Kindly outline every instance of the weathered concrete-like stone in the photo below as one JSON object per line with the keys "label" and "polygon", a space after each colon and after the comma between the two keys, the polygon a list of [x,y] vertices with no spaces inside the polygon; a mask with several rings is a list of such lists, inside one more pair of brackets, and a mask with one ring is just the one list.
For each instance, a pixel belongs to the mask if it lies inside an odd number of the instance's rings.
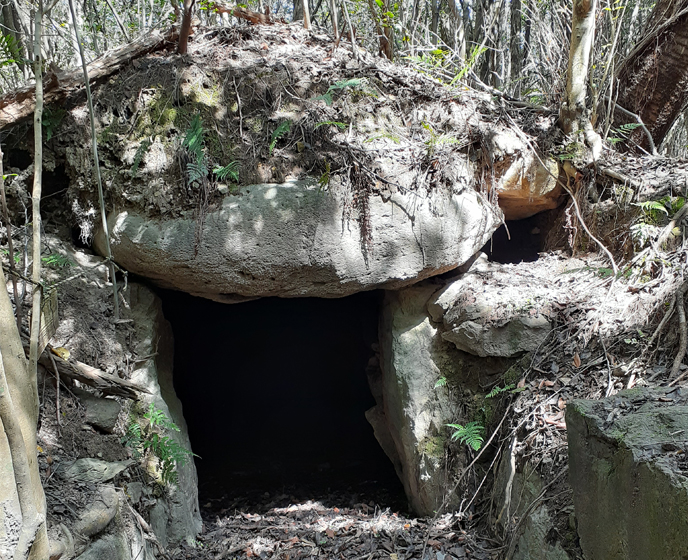
{"label": "weathered concrete-like stone", "polygon": [[552,326],[545,317],[517,317],[502,326],[495,327],[482,325],[473,321],[466,321],[450,331],[442,334],[443,338],[455,344],[458,349],[483,357],[488,356],[497,356],[512,357],[522,352],[533,351],[540,345],[550,332]]}
{"label": "weathered concrete-like stone", "polygon": [[73,527],[74,531],[86,537],[92,536],[100,532],[110,523],[117,513],[119,502],[118,494],[114,487],[110,486],[106,486],[100,490],[98,498],[94,500],[81,514],[79,518]]}
{"label": "weathered concrete-like stone", "polygon": [[110,535],[106,535],[91,544],[76,560],[131,560],[131,553],[127,542],[126,537],[123,533],[115,533]]}
{"label": "weathered concrete-like stone", "polygon": [[[362,247],[359,221],[355,215],[349,217],[351,201],[304,181],[255,185],[242,188],[240,194],[225,197],[221,207],[206,214],[200,243],[196,244],[196,222],[192,217],[158,220],[130,211],[111,214],[108,221],[112,234],[112,253],[115,260],[127,270],[154,280],[158,285],[221,301],[234,302],[242,299],[269,296],[292,297],[340,297],[375,288],[399,288],[458,267],[484,245],[499,224],[497,212],[472,189],[465,189],[459,195],[438,189],[422,196],[414,192],[390,194],[388,198],[371,194],[368,205],[370,242],[365,251]],[[98,233],[93,244],[101,254],[105,251],[103,234]]]}
{"label": "weathered concrete-like stone", "polygon": [[458,349],[479,356],[512,357],[521,353],[535,350],[545,339],[551,331],[551,325],[547,315],[548,303],[551,293],[547,288],[538,285],[529,277],[520,278],[510,274],[508,266],[491,264],[484,258],[478,258],[470,270],[442,289],[428,304],[428,310],[434,321],[443,323],[446,329],[442,334],[443,338],[455,344]]}
{"label": "weathered concrete-like stone", "polygon": [[438,286],[418,286],[387,294],[381,317],[380,344],[382,358],[384,415],[397,452],[391,459],[398,462],[398,471],[411,506],[418,514],[431,515],[442,502],[449,487],[449,476],[444,471],[444,457],[446,434],[445,424],[456,421],[460,417],[457,404],[444,393],[433,390],[436,380],[444,374],[438,365],[439,360],[437,344],[442,342],[427,314],[426,303]]}
{"label": "weathered concrete-like stone", "polygon": [[99,398],[84,390],[76,389],[74,392],[86,409],[85,420],[88,423],[108,433],[112,433],[116,425],[121,407],[121,406],[116,400],[108,398]]}
{"label": "weathered concrete-like stone", "polygon": [[554,209],[562,202],[564,191],[557,181],[559,170],[558,162],[545,155],[536,155],[530,147],[511,131],[496,131],[491,135],[487,135],[486,141],[492,161],[492,173],[485,176],[490,189],[495,189],[498,194],[499,207],[503,210],[506,220],[517,220],[527,218],[545,210]]}
{"label": "weathered concrete-like stone", "polygon": [[581,545],[587,560],[683,560],[688,558],[688,462],[685,455],[688,450],[688,396],[683,389],[644,389],[636,388],[600,401],[575,400],[569,403],[566,409],[569,449],[570,477]]}
{"label": "weathered concrete-like stone", "polygon": [[65,469],[64,477],[81,482],[94,483],[99,483],[106,482],[110,480],[130,466],[134,464],[134,461],[108,462],[92,458],[83,458],[75,461]]}
{"label": "weathered concrete-like stone", "polygon": [[[146,402],[151,402],[178,426],[180,432],[170,431],[166,434],[175,439],[185,450],[192,451],[181,403],[174,390],[172,373],[173,369],[174,342],[170,324],[164,318],[160,300],[149,288],[137,283],[130,283],[131,291],[130,305],[135,328],[136,352],[138,356],[150,356],[146,361],[138,361],[130,379],[150,392],[145,398]],[[177,465],[178,483],[169,486],[164,496],[159,498],[151,513],[151,525],[158,539],[164,546],[193,538],[201,531],[201,520],[199,511],[197,474],[194,463],[192,458],[182,465]]]}

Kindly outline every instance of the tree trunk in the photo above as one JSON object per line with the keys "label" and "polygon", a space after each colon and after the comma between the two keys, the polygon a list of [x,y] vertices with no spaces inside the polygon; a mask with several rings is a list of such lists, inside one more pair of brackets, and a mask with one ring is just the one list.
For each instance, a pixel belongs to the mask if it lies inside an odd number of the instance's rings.
{"label": "tree trunk", "polygon": [[[376,33],[379,44],[379,54],[384,56],[391,61],[393,57],[392,44],[388,34],[388,28],[390,32],[392,30],[385,26],[385,16],[378,12],[377,3],[373,0],[368,0],[369,8],[371,13],[371,17],[374,21]],[[386,12],[387,8],[389,2],[385,1],[380,12]]]}
{"label": "tree trunk", "polygon": [[517,98],[520,97],[521,85],[521,70],[523,62],[521,44],[522,46],[521,31],[521,0],[512,0],[511,4],[510,25],[511,29],[510,48],[510,75],[513,82],[512,95]]}
{"label": "tree trunk", "polygon": [[587,86],[591,50],[594,42],[595,24],[595,14],[598,0],[574,0],[573,7],[572,32],[569,55],[567,78],[566,95],[560,111],[560,125],[566,134],[574,135],[583,134],[585,142],[592,150],[592,156],[595,161],[601,155],[602,145],[599,135],[594,131],[589,118],[589,112],[586,106]]}
{"label": "tree trunk", "polygon": [[193,13],[193,9],[195,4],[195,0],[184,0],[182,21],[180,30],[178,46],[177,50],[178,54],[186,54],[188,49],[188,39],[191,32],[191,26]]}
{"label": "tree trunk", "polygon": [[[651,16],[643,38],[622,63],[617,73],[619,94],[617,102],[623,108],[638,115],[649,130],[657,147],[664,139],[674,123],[688,104],[688,0],[659,0]],[[648,140],[638,128],[630,138],[647,151]],[[616,123],[629,122],[628,117],[624,118],[617,110]]]}
{"label": "tree trunk", "polygon": [[[17,547],[14,556],[14,560],[43,560],[48,558],[48,541],[45,521],[46,505],[38,467],[36,435],[38,415],[38,396],[35,363],[37,355],[27,363],[7,289],[4,273],[0,268],[0,359],[2,363],[0,378],[2,429],[0,433],[0,462],[3,472],[12,472],[16,488],[9,488],[6,480],[0,480],[0,507],[4,513],[13,508],[12,504],[18,502],[22,520]],[[34,72],[37,77],[34,128],[35,142],[33,206],[34,254],[34,281],[40,272],[40,209],[37,203],[40,197],[42,134],[41,126],[42,106],[42,65],[41,46],[43,2],[39,2],[35,17]],[[40,317],[40,291],[34,290],[34,303],[31,338],[31,348],[37,347],[35,341],[39,332],[35,326]]]}
{"label": "tree trunk", "polygon": [[310,0],[302,0],[303,16],[304,27],[305,29],[309,29],[311,28],[310,17],[310,11],[308,1]]}
{"label": "tree trunk", "polygon": [[303,11],[303,0],[294,0],[293,9],[293,16],[292,21],[298,21],[303,20],[304,16]]}

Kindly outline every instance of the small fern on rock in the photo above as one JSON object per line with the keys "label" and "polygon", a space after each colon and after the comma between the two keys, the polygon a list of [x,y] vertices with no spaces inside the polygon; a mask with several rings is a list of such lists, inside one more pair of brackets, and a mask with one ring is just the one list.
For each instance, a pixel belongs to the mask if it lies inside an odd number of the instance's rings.
{"label": "small fern on rock", "polygon": [[458,441],[463,444],[466,444],[474,450],[477,451],[481,448],[484,441],[483,437],[484,427],[478,422],[473,421],[467,423],[465,426],[460,424],[448,424],[446,425],[454,430],[451,436],[451,441]]}
{"label": "small fern on rock", "polygon": [[141,459],[153,458],[157,459],[158,474],[161,484],[166,485],[176,483],[178,479],[177,467],[185,464],[194,454],[180,445],[175,439],[168,435],[164,435],[164,431],[180,432],[178,426],[168,418],[164,412],[151,403],[147,412],[140,418],[133,417],[121,442],[131,449],[134,456]]}

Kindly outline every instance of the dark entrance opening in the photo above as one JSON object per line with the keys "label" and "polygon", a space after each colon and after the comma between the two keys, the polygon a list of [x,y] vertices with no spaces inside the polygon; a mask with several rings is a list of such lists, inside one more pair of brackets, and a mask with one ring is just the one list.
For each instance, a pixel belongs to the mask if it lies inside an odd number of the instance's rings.
{"label": "dark entrance opening", "polygon": [[181,400],[194,452],[202,458],[196,459],[201,502],[228,497],[287,493],[291,498],[325,500],[334,494],[355,494],[352,500],[380,500],[383,494],[393,503],[379,504],[399,509],[405,506],[403,491],[392,464],[380,447],[363,413],[375,404],[368,385],[366,368],[375,363],[380,293],[368,292],[341,299],[287,299],[269,298],[229,305],[168,291],[162,293],[165,317],[171,322],[175,340],[174,377],[175,391]]}
{"label": "dark entrance opening", "polygon": [[483,247],[482,251],[487,254],[490,261],[504,264],[537,261],[543,248],[542,220],[540,214],[529,218],[519,220],[507,221],[495,231],[490,241]]}

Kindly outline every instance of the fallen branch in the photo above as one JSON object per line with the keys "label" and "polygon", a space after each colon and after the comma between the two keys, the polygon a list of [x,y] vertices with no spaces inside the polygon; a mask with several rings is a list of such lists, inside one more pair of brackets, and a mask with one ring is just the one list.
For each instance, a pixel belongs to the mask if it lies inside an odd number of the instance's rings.
{"label": "fallen branch", "polygon": [[[177,31],[171,30],[166,33],[154,32],[138,39],[91,62],[88,66],[88,72],[90,83],[96,82],[110,76],[135,59],[164,48],[175,41]],[[33,114],[35,103],[35,85],[30,85],[19,89],[0,97],[0,130],[17,123]],[[73,93],[83,89],[83,73],[81,68],[59,74],[49,73],[45,78],[44,104],[49,104],[61,102]]]}
{"label": "fallen branch", "polygon": [[53,360],[60,375],[72,379],[101,391],[105,395],[113,395],[133,399],[137,398],[139,393],[151,393],[147,389],[129,381],[106,373],[98,369],[73,359],[63,360],[49,344],[39,359],[39,363],[48,369],[52,369]]}

